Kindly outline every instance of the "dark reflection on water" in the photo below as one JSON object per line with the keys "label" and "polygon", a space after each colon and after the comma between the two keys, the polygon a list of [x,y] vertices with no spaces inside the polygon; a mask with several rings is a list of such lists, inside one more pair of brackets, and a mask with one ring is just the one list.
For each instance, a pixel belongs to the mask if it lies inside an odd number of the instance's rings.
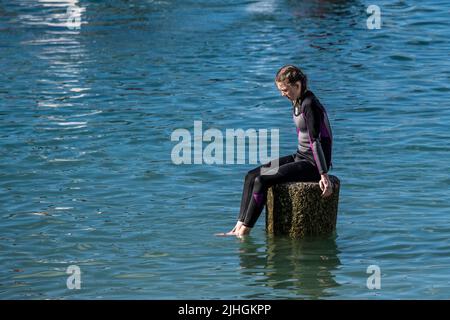
{"label": "dark reflection on water", "polygon": [[254,277],[254,282],[250,286],[262,286],[284,291],[273,293],[278,297],[318,299],[329,296],[326,290],[341,285],[336,282],[334,272],[341,264],[338,256],[339,252],[334,236],[326,239],[318,238],[310,238],[298,240],[285,237],[268,237],[266,242],[257,242],[251,237],[245,238],[241,244],[240,253],[240,261],[241,271],[243,275]]}
{"label": "dark reflection on water", "polygon": [[297,17],[304,17],[325,18],[329,14],[345,16],[352,13],[351,7],[356,5],[360,5],[360,1],[356,0],[311,0],[305,1],[287,0],[286,2],[289,8],[291,8],[293,15]]}

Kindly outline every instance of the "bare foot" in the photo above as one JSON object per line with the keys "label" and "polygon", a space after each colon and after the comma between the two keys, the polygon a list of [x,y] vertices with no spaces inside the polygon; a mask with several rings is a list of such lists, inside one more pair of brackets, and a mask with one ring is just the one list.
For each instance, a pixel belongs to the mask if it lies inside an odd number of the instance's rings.
{"label": "bare foot", "polygon": [[223,233],[216,233],[213,235],[218,236],[231,236],[236,235],[234,232],[230,231],[231,232]]}
{"label": "bare foot", "polygon": [[236,232],[235,231],[236,236],[240,238],[250,234],[252,228],[242,225],[240,229]]}
{"label": "bare foot", "polygon": [[235,226],[232,230],[226,233],[217,233],[214,235],[219,236],[230,236],[237,235],[237,234],[241,228],[242,226],[243,228],[243,223],[240,221],[238,221]]}

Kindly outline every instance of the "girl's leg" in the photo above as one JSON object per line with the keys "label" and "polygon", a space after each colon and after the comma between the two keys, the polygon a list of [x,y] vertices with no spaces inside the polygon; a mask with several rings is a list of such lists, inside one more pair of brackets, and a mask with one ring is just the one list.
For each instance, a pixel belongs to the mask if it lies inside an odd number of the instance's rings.
{"label": "girl's leg", "polygon": [[[249,171],[245,177],[243,189],[239,215],[237,220],[243,222],[246,213],[251,199],[254,187],[255,179],[261,175],[261,167],[269,168],[272,162],[270,162]],[[278,165],[281,166],[285,164],[290,163],[294,161],[294,155],[288,155],[278,159]]]}
{"label": "girl's leg", "polygon": [[261,214],[266,200],[268,188],[276,184],[288,182],[315,181],[320,181],[320,175],[316,167],[307,161],[303,160],[303,161],[292,162],[281,165],[280,166],[277,173],[273,175],[260,175],[256,177],[253,185],[252,196],[243,220],[243,224],[248,227],[252,228]]}
{"label": "girl's leg", "polygon": [[247,209],[251,194],[253,189],[254,183],[255,178],[260,174],[260,170],[261,166],[258,167],[249,171],[248,172],[245,177],[244,182],[241,201],[240,207],[240,211],[238,217],[238,221],[243,221],[245,213]]}

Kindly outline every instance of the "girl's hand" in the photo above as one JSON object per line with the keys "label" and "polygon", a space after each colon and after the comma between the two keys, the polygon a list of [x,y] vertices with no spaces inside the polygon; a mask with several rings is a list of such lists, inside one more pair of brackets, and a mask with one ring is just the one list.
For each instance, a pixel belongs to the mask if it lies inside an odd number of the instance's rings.
{"label": "girl's hand", "polygon": [[333,188],[332,183],[329,178],[328,174],[323,174],[321,175],[321,179],[319,182],[320,189],[324,192],[320,195],[325,198],[330,196],[333,192]]}

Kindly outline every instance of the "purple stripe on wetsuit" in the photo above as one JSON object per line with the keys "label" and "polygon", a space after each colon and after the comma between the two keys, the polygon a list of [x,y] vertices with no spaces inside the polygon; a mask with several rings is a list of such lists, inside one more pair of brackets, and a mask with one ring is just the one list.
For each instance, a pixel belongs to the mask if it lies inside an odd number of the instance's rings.
{"label": "purple stripe on wetsuit", "polygon": [[262,204],[264,199],[264,194],[262,193],[253,193],[253,197],[255,201],[259,208]]}

